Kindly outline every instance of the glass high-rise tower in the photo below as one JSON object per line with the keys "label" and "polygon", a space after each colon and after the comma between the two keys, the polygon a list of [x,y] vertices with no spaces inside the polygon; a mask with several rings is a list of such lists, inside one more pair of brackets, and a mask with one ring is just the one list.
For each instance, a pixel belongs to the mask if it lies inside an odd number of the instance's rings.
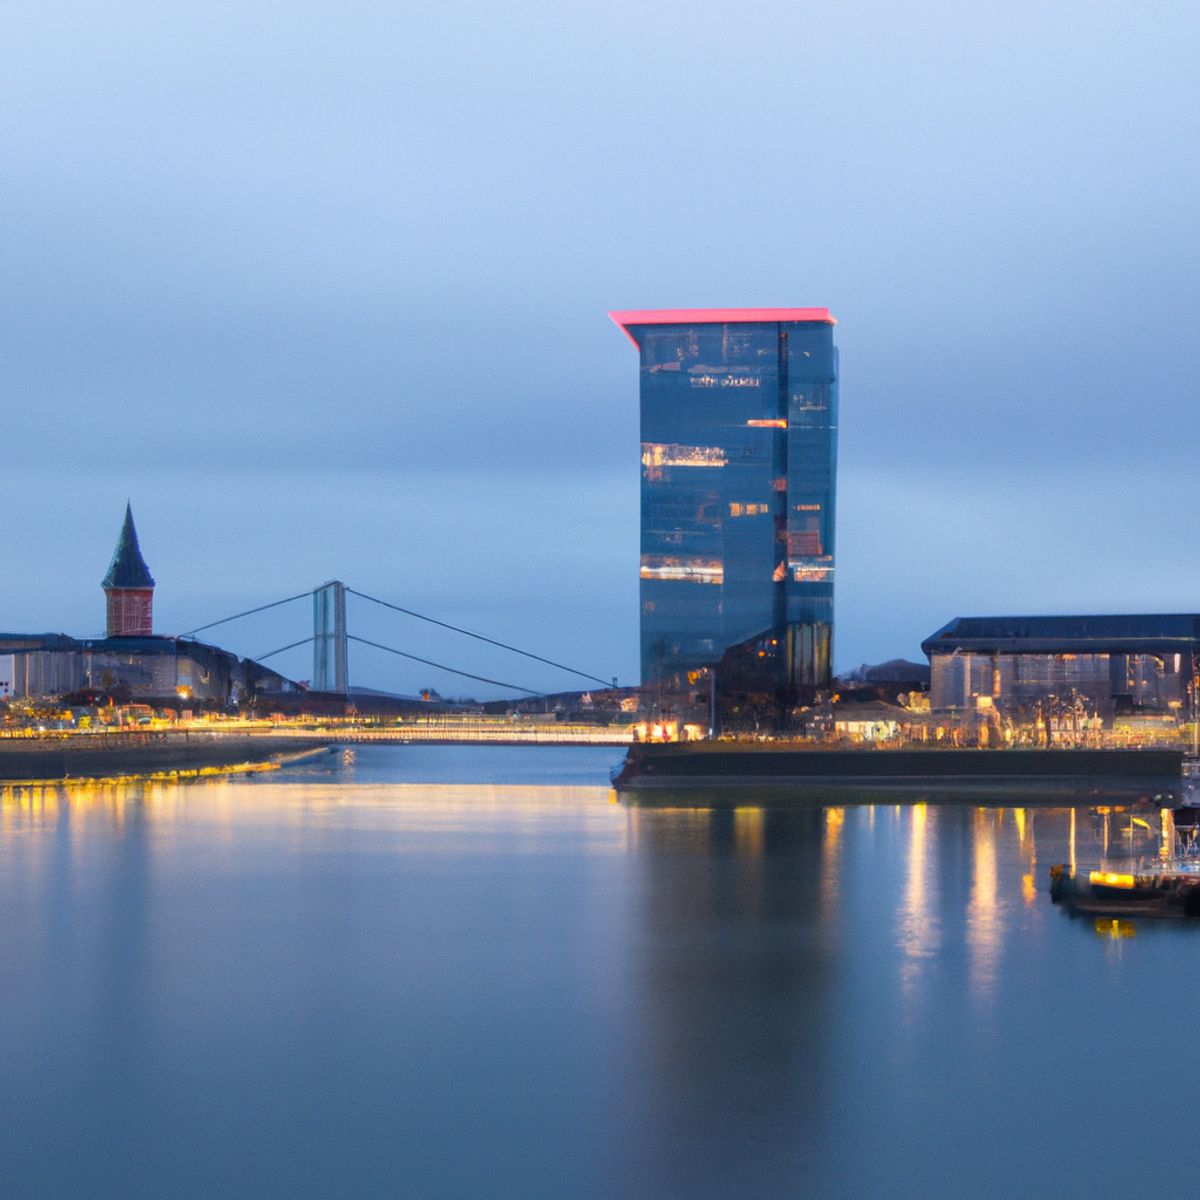
{"label": "glass high-rise tower", "polygon": [[804,697],[830,681],[833,610],[837,404],[837,354],[832,335],[834,319],[825,308],[792,309],[663,310],[610,313],[639,349],[641,410],[641,652],[643,684],[683,693],[709,668],[715,669],[718,692],[726,696],[770,695],[775,700]]}

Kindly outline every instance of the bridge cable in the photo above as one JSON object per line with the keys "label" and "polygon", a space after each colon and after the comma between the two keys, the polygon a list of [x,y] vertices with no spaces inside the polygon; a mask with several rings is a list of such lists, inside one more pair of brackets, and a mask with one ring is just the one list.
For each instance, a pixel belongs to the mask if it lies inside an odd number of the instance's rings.
{"label": "bridge cable", "polygon": [[312,591],[307,591],[287,598],[259,606],[201,626],[178,636],[187,637],[191,635],[246,616],[271,609],[304,597],[312,595]]}
{"label": "bridge cable", "polygon": [[251,661],[262,663],[267,658],[273,657],[286,651],[313,641],[315,640],[315,636],[310,636],[301,640],[262,655],[254,656]]}
{"label": "bridge cable", "polygon": [[347,633],[347,639],[372,647],[457,675],[481,682],[522,692],[532,696],[541,696],[545,693],[522,687],[513,684],[476,675],[425,659],[391,647]]}
{"label": "bridge cable", "polygon": [[356,596],[401,613],[503,649],[598,683],[609,689],[613,686],[612,679],[605,680],[590,673],[579,670],[507,644],[402,607],[347,587],[346,591]]}

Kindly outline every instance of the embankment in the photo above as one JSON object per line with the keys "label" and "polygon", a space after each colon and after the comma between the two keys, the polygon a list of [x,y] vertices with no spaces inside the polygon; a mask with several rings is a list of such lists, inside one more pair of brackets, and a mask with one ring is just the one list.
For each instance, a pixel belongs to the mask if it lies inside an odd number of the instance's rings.
{"label": "embankment", "polygon": [[1135,797],[1181,791],[1182,753],[1173,750],[947,749],[814,749],[779,743],[712,743],[648,744],[632,746],[614,783],[618,790],[634,793],[682,792],[691,789],[726,791],[767,788],[828,793],[873,793],[879,789],[945,794],[961,791],[971,796],[1028,794],[1059,798],[1095,794]]}
{"label": "embankment", "polygon": [[226,767],[249,763],[268,763],[323,751],[326,746],[310,738],[267,734],[194,731],[135,731],[114,733],[0,739],[0,781],[42,781],[123,775],[138,775]]}

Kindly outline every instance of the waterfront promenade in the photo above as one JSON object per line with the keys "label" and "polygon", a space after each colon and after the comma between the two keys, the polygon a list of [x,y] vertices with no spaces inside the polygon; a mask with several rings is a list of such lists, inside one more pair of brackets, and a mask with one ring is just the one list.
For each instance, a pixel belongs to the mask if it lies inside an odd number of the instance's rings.
{"label": "waterfront promenade", "polygon": [[353,723],[284,723],[237,721],[214,724],[200,722],[156,728],[110,728],[95,730],[11,730],[0,733],[0,780],[10,781],[143,774],[276,763],[328,747],[367,744],[383,744],[620,746],[632,743],[631,725],[572,724],[549,721],[471,720],[422,720],[387,726]]}
{"label": "waterfront promenade", "polygon": [[584,745],[616,746],[633,744],[633,726],[546,722],[422,721],[392,727],[350,726],[335,730],[313,730],[311,736],[328,739],[331,743],[406,743],[415,742],[435,744]]}

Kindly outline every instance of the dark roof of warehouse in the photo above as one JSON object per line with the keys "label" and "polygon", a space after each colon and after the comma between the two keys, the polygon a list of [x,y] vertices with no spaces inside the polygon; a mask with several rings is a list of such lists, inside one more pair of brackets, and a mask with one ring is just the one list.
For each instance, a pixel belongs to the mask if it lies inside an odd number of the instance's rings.
{"label": "dark roof of warehouse", "polygon": [[130,505],[127,502],[127,509],[117,545],[107,573],[101,586],[106,589],[149,589],[154,587],[154,581],[141,554]]}
{"label": "dark roof of warehouse", "polygon": [[116,652],[130,654],[158,655],[182,653],[207,656],[218,655],[236,659],[236,655],[219,647],[193,639],[159,635],[104,638],[76,638],[61,633],[47,634],[0,633],[0,652],[5,654],[26,652],[65,651]]}
{"label": "dark roof of warehouse", "polygon": [[0,633],[0,654],[54,650],[69,650],[77,648],[79,644],[78,640],[62,633],[27,634],[15,633]]}
{"label": "dark roof of warehouse", "polygon": [[159,635],[79,639],[61,633],[27,634],[0,632],[0,654],[44,652],[97,652],[136,656],[185,655],[201,665],[211,665],[218,661],[248,664],[261,676],[271,676],[289,684],[293,682],[272,668],[250,659],[241,659],[234,653],[217,646],[191,638]]}
{"label": "dark roof of warehouse", "polygon": [[1179,652],[1195,648],[1200,641],[1200,614],[1124,614],[1119,615],[1065,616],[961,617],[953,619],[923,642],[922,649],[926,655],[954,652],[1098,653]]}

